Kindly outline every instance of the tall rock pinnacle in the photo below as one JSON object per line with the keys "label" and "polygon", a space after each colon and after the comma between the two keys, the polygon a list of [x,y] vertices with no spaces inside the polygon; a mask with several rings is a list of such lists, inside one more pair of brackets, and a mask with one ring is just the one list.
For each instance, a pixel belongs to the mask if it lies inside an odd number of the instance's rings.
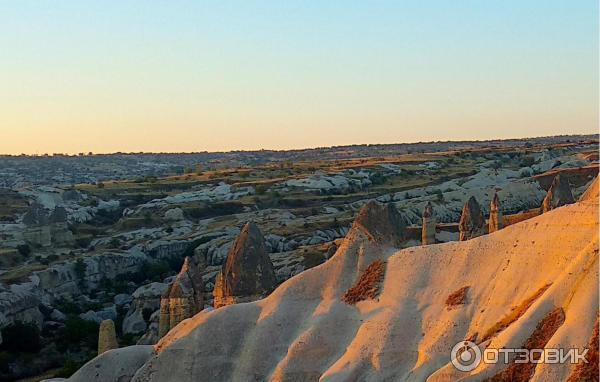
{"label": "tall rock pinnacle", "polygon": [[159,327],[159,338],[161,338],[171,329],[184,320],[193,316],[204,308],[204,303],[203,296],[204,288],[203,281],[197,266],[189,257],[186,257],[179,273],[173,282],[161,296],[160,306]]}
{"label": "tall rock pinnacle", "polygon": [[497,193],[495,193],[490,205],[489,227],[488,228],[489,233],[497,231],[503,228],[503,216],[500,203],[498,197]]}
{"label": "tall rock pinnacle", "polygon": [[436,223],[437,224],[432,204],[428,202],[425,207],[422,216],[422,245],[435,244]]}
{"label": "tall rock pinnacle", "polygon": [[99,329],[98,346],[98,355],[99,355],[109,350],[118,348],[118,345],[116,337],[115,324],[110,318],[101,322]]}
{"label": "tall rock pinnacle", "polygon": [[574,198],[572,194],[568,179],[560,174],[557,174],[554,179],[549,189],[547,194],[542,203],[542,212],[547,212],[555,208],[568,204],[574,203]]}
{"label": "tall rock pinnacle", "polygon": [[260,299],[269,293],[275,288],[277,281],[273,266],[267,253],[264,238],[258,226],[254,222],[250,222],[245,225],[229,251],[226,261],[217,277],[213,294],[215,308],[240,302],[245,302]]}
{"label": "tall rock pinnacle", "polygon": [[459,223],[460,241],[468,240],[485,234],[485,219],[479,204],[475,198],[472,195],[465,204],[462,210],[460,222]]}

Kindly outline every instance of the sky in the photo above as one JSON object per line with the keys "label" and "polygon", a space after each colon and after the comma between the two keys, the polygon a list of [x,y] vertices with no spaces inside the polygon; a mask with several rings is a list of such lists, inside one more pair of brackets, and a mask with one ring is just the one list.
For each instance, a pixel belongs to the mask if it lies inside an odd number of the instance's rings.
{"label": "sky", "polygon": [[99,152],[176,152],[298,148],[352,144],[503,138],[598,132],[598,0],[410,0],[371,1],[261,0],[170,1],[0,0],[0,153],[21,154]]}

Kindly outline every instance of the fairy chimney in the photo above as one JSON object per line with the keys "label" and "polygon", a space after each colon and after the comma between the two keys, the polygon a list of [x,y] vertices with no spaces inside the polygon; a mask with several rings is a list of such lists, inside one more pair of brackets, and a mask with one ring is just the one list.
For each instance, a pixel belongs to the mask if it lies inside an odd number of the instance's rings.
{"label": "fairy chimney", "polygon": [[253,222],[249,222],[243,228],[229,251],[226,261],[216,279],[213,295],[215,308],[237,303],[252,301],[262,298],[273,290],[277,283],[273,266],[267,253],[264,238],[259,228]]}
{"label": "fairy chimney", "polygon": [[462,210],[459,226],[459,234],[460,232],[459,240],[462,241],[468,240],[485,234],[485,219],[479,204],[475,198],[472,195],[465,204]]}
{"label": "fairy chimney", "polygon": [[428,202],[425,207],[422,216],[422,245],[435,244],[436,224],[437,224],[432,204]]}
{"label": "fairy chimney", "polygon": [[555,208],[568,204],[574,203],[574,198],[572,194],[568,179],[560,174],[557,174],[554,179],[542,203],[542,212],[544,213],[549,211]]}
{"label": "fairy chimney", "polygon": [[182,321],[193,316],[204,308],[203,294],[204,290],[203,281],[197,266],[189,257],[186,257],[179,273],[173,282],[161,296],[159,319],[159,338],[161,338],[173,328]]}
{"label": "fairy chimney", "polygon": [[118,348],[117,338],[116,337],[115,324],[110,318],[101,322],[99,329],[98,344],[98,356],[105,352],[109,350]]}
{"label": "fairy chimney", "polygon": [[362,207],[353,224],[351,229],[360,231],[367,236],[370,241],[378,243],[389,243],[395,246],[400,246],[402,242],[406,240],[407,236],[406,227],[406,220],[402,214],[398,211],[394,204],[390,203],[382,204],[375,201],[370,201]]}
{"label": "fairy chimney", "polygon": [[503,228],[503,216],[499,199],[497,194],[495,193],[490,205],[489,228],[489,233],[497,231]]}

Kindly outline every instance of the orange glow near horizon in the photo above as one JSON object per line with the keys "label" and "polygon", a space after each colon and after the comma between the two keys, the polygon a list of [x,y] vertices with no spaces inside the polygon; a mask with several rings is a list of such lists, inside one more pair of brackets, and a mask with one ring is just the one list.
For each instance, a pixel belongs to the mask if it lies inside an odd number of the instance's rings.
{"label": "orange glow near horizon", "polygon": [[460,5],[440,0],[429,3],[384,1],[370,5],[359,2],[260,4],[250,1],[221,4],[149,4],[142,8],[133,4],[110,3],[93,5],[67,1],[58,5],[24,1],[0,4],[0,42],[4,51],[0,66],[0,154],[147,152],[182,152],[266,149],[288,149],[353,144],[508,138],[598,133],[598,2],[548,1],[542,9],[535,1],[478,2]]}

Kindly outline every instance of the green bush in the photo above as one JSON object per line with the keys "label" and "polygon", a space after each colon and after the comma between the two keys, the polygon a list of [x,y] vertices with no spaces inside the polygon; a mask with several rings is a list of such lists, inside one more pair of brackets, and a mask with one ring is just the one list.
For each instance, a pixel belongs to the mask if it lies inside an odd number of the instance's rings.
{"label": "green bush", "polygon": [[17,248],[18,251],[21,255],[26,257],[27,256],[31,253],[31,247],[27,244],[20,244],[22,245],[18,245]]}
{"label": "green bush", "polygon": [[35,324],[18,321],[5,327],[1,330],[3,341],[0,346],[0,350],[11,352],[19,352],[36,353],[41,349],[40,334],[38,327]]}
{"label": "green bush", "polygon": [[150,280],[154,281],[158,281],[163,279],[169,275],[171,270],[170,265],[166,262],[147,262],[142,266],[141,273]]}
{"label": "green bush", "polygon": [[531,156],[526,156],[521,159],[520,166],[523,167],[530,167],[535,163],[535,159]]}
{"label": "green bush", "polygon": [[532,176],[532,172],[528,169],[523,169],[522,171],[521,169],[520,176],[522,178],[524,178]]}
{"label": "green bush", "polygon": [[83,345],[93,349],[97,346],[98,338],[99,324],[93,321],[84,320],[77,316],[70,316],[65,323],[64,334],[61,338],[66,342],[67,348],[71,345],[76,344]]}
{"label": "green bush", "polygon": [[262,184],[258,184],[257,186],[256,184],[255,190],[257,195],[261,195],[265,194],[265,193],[268,189],[269,188],[268,185]]}

